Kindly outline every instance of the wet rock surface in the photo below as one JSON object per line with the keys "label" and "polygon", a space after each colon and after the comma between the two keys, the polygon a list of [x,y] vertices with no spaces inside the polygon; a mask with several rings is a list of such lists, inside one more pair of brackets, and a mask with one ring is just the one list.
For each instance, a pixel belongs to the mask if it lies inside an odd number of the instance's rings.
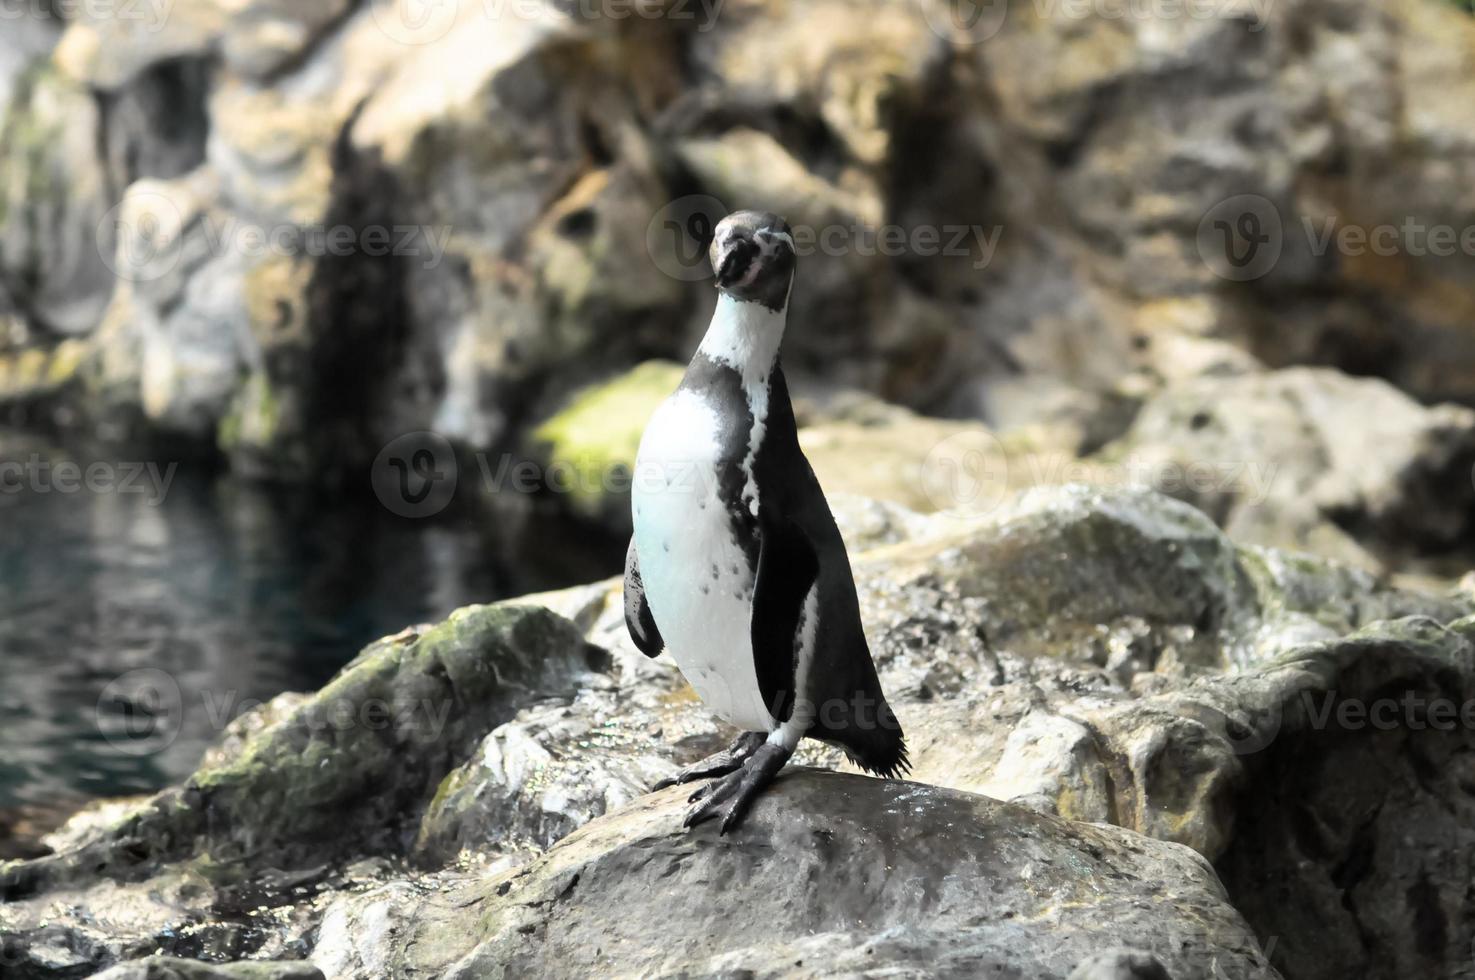
{"label": "wet rock surface", "polygon": [[[916,763],[909,782],[883,783],[852,773],[834,751],[810,744],[738,835],[678,831],[683,793],[646,794],[652,782],[728,740],[666,660],[642,657],[625,636],[616,582],[467,611],[372,645],[321,693],[279,699],[238,721],[192,780],[153,799],[83,817],[48,839],[56,854],[0,866],[0,934],[17,977],[76,977],[157,952],[205,962],[308,961],[330,978],[589,973],[833,975],[930,963],[942,974],[1038,976],[1175,976],[1457,976],[1474,933],[1459,854],[1469,853],[1466,767],[1475,733],[1458,712],[1475,698],[1470,598],[1398,589],[1352,566],[1233,543],[1203,513],[1157,493],[1072,486],[1034,490],[993,514],[909,515],[896,542],[857,552],[855,566],[870,641]],[[1403,699],[1376,726],[1343,713]],[[1114,960],[1096,956],[1106,935],[1127,950]]]}

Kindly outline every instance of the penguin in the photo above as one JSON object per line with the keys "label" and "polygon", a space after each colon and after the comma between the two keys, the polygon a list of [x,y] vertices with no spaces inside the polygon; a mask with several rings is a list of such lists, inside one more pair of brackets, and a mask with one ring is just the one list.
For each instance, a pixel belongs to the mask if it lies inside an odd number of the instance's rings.
{"label": "penguin", "polygon": [[677,390],[654,413],[640,442],[632,487],[633,535],[627,554],[624,591],[626,625],[636,646],[650,658],[668,650],[688,682],[713,714],[744,731],[730,747],[657,783],[656,789],[708,779],[691,797],[684,827],[721,817],[720,834],[733,830],[806,736],[839,746],[861,769],[886,778],[898,777],[910,769],[904,734],[881,688],[864,632],[848,553],[819,482],[801,449],[793,409],[779,355],[798,261],[791,228],[772,212],[739,211],[720,221],[709,249],[718,295],[713,319]]}

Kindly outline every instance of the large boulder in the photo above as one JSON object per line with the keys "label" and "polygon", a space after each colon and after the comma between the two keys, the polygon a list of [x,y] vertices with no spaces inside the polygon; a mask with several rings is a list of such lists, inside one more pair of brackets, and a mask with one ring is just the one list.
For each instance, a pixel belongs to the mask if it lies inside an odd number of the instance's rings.
{"label": "large boulder", "polygon": [[1351,378],[1331,370],[1291,369],[1267,373],[1193,379],[1170,387],[1144,405],[1129,432],[1098,455],[1099,460],[1207,512],[1238,540],[1316,552],[1371,566],[1376,564],[1369,551],[1395,567],[1417,554],[1467,549],[1475,535],[1470,516],[1475,512],[1475,411],[1452,405],[1424,407],[1382,381]]}
{"label": "large boulder", "polygon": [[1251,743],[1241,743],[1245,776],[1234,801],[1238,823],[1232,841],[1216,863],[1233,900],[1261,936],[1281,936],[1276,961],[1288,976],[1317,980],[1339,977],[1458,977],[1467,969],[1475,932],[1475,903],[1468,890],[1470,854],[1475,853],[1470,759],[1475,748],[1475,621],[1463,620],[1444,628],[1424,618],[1371,625],[1344,640],[1304,649],[1265,677]]}
{"label": "large boulder", "polygon": [[[739,838],[684,832],[678,827],[687,794],[679,788],[649,797],[572,834],[527,868],[457,896],[487,895],[487,910],[471,934],[456,937],[469,951],[443,970],[446,977],[581,974],[814,976],[924,969],[935,974],[1063,978],[1098,948],[1103,931],[1136,948],[1155,951],[1174,978],[1259,977],[1271,974],[1254,937],[1226,902],[1211,868],[1194,852],[1109,828],[1073,824],[977,796],[904,782],[802,770],[787,773],[754,809]],[[403,959],[414,964],[421,935],[437,933],[436,915],[402,908],[396,945]]]}

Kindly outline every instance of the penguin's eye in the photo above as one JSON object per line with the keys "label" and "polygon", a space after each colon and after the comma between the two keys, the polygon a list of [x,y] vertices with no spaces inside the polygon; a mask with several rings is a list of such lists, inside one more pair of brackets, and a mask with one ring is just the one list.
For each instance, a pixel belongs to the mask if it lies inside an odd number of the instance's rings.
{"label": "penguin's eye", "polygon": [[774,229],[763,229],[755,232],[755,237],[765,255],[771,255],[778,251],[781,246],[786,246],[791,254],[795,249],[793,238],[788,233]]}

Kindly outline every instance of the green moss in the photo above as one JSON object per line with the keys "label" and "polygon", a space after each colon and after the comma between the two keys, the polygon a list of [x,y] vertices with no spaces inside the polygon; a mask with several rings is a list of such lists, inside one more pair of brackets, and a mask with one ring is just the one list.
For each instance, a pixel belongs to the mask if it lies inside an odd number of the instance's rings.
{"label": "green moss", "polygon": [[[444,801],[455,789],[454,769],[494,727],[511,719],[531,690],[570,696],[590,663],[582,634],[569,622],[537,606],[474,606],[456,612],[446,621],[412,638],[388,638],[367,646],[333,681],[270,727],[251,737],[236,756],[221,765],[203,768],[190,779],[191,788],[210,803],[212,839],[293,848],[327,846],[354,822],[371,834],[385,830],[384,812],[420,811],[429,786],[437,786],[436,800]],[[380,811],[361,805],[371,792]],[[297,815],[289,827],[280,821],[282,812]]]}
{"label": "green moss", "polygon": [[270,446],[278,434],[283,412],[283,406],[279,395],[264,372],[256,372],[248,378],[230,410],[221,420],[217,428],[217,445],[224,451],[230,451],[247,444],[260,447]]}
{"label": "green moss", "polygon": [[1256,546],[1238,548],[1240,561],[1254,587],[1261,607],[1269,615],[1302,615],[1341,634],[1363,623],[1419,616],[1446,623],[1469,613],[1470,602],[1458,596],[1437,596],[1396,588],[1365,571],[1323,557]]}
{"label": "green moss", "polygon": [[[48,61],[43,59],[32,64],[17,79],[11,101],[11,111],[5,115],[0,131],[0,174],[6,175],[6,182],[0,189],[0,226],[12,218],[35,222],[38,210],[67,191],[54,180],[50,158],[59,145],[60,125],[37,112],[35,106],[39,89],[65,84]],[[18,186],[10,174],[21,174],[22,183]],[[24,196],[19,200],[13,199],[16,192]]]}
{"label": "green moss", "polygon": [[652,361],[640,365],[616,379],[588,388],[576,395],[564,409],[535,429],[533,439],[547,450],[544,455],[549,467],[547,483],[556,491],[570,493],[575,509],[597,516],[609,498],[620,496],[620,490],[628,487],[628,474],[632,472],[642,433],[653,411],[678,387],[685,368],[672,362]]}
{"label": "green moss", "polygon": [[46,374],[46,383],[52,387],[59,387],[66,384],[76,377],[86,354],[86,345],[80,341],[70,340],[59,344],[52,353]]}
{"label": "green moss", "polygon": [[440,811],[451,797],[459,791],[465,779],[465,770],[458,768],[450,772],[441,782],[428,808],[428,813],[435,813]]}
{"label": "green moss", "polygon": [[239,446],[240,442],[242,424],[238,408],[232,408],[220,421],[217,428],[217,446],[224,451],[230,451]]}

